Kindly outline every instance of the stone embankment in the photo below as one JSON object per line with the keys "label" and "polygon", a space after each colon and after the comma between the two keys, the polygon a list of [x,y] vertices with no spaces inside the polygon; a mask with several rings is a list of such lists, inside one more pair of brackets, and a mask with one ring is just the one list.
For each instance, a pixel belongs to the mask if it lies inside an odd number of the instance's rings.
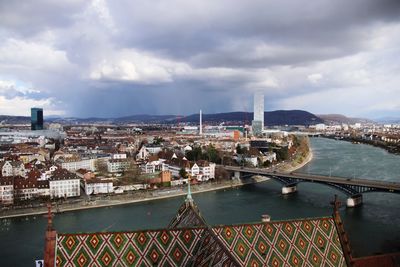
{"label": "stone embankment", "polygon": [[[128,194],[92,197],[90,201],[82,199],[76,199],[72,201],[56,202],[52,202],[53,211],[56,213],[95,208],[105,207],[128,204],[142,202],[158,200],[167,198],[183,196],[187,194],[187,186],[183,187],[171,188],[165,189],[136,191]],[[251,179],[245,180],[234,180],[215,182],[210,182],[192,186],[191,190],[193,195],[194,194],[237,187],[247,184],[262,182],[268,180],[268,178],[259,176],[255,176]],[[2,210],[0,213],[0,219],[15,217],[39,215],[47,213],[47,207],[44,205],[37,207],[29,207],[17,209],[12,209]]]}
{"label": "stone embankment", "polygon": [[313,159],[313,155],[311,147],[308,138],[307,138],[303,140],[302,139],[302,143],[295,153],[296,154],[292,156],[291,160],[282,162],[276,169],[277,171],[287,173],[294,172],[294,171],[303,167],[307,164]]}

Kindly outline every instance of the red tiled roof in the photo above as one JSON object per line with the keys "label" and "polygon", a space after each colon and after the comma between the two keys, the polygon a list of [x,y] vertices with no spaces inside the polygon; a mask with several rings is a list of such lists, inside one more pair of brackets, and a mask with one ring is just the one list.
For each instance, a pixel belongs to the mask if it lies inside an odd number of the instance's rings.
{"label": "red tiled roof", "polygon": [[59,168],[60,169],[55,170],[52,175],[50,179],[51,180],[63,180],[76,179],[80,179],[77,175],[70,172],[68,170]]}
{"label": "red tiled roof", "polygon": [[19,176],[15,176],[14,179],[14,189],[18,190],[21,189],[33,188],[37,188],[37,179],[27,179],[23,177]]}

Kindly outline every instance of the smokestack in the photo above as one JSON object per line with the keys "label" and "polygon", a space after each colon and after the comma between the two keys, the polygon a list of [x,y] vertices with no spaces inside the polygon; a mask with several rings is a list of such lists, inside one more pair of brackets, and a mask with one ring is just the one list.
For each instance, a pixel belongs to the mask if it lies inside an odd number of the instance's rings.
{"label": "smokestack", "polygon": [[200,110],[200,125],[199,134],[202,135],[202,110]]}

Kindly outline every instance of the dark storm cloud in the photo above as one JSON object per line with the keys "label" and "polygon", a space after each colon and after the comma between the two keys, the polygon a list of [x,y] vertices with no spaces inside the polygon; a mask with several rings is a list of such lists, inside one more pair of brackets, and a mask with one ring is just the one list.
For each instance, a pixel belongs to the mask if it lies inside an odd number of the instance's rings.
{"label": "dark storm cloud", "polygon": [[36,1],[16,1],[0,0],[0,24],[2,28],[10,30],[11,33],[20,35],[31,36],[45,30],[51,29],[54,27],[62,27],[68,25],[73,21],[75,12],[81,10],[86,1],[75,0],[69,1],[35,0]]}
{"label": "dark storm cloud", "polygon": [[[201,108],[208,112],[235,110],[251,110],[252,93],[260,90],[266,94],[266,108],[304,108],[318,113],[323,107],[320,103],[328,100],[326,107],[335,109],[342,102],[341,95],[369,103],[370,109],[358,108],[349,103],[345,112],[369,114],[378,109],[398,113],[398,107],[390,96],[398,91],[400,84],[397,73],[399,66],[400,49],[395,44],[400,42],[400,1],[395,0],[281,1],[235,1],[131,0],[112,1],[98,0],[48,1],[0,1],[0,84],[30,83],[32,89],[30,93],[14,90],[0,91],[0,101],[11,101],[20,97],[35,100],[47,99],[48,109],[64,109],[66,114],[77,116],[118,116],[139,113],[161,114],[166,113],[186,114],[196,112]],[[332,101],[333,94],[338,100]]]}
{"label": "dark storm cloud", "polygon": [[[112,96],[107,88],[82,91],[79,97],[70,95],[64,96],[70,100],[75,102],[75,108],[71,114],[74,116],[81,116],[82,113],[87,117],[91,117],[95,116],[100,117],[125,116],[135,114],[185,114],[196,113],[201,109],[205,110],[209,113],[217,112],[241,110],[251,110],[249,101],[243,100],[239,90],[221,91],[201,82],[179,82],[172,85],[152,86],[125,84],[113,86]],[[233,103],[239,103],[235,107],[231,107]],[[228,103],[225,108],[221,110],[221,107]],[[112,115],[109,111],[113,111]]]}
{"label": "dark storm cloud", "polygon": [[[136,1],[130,4],[126,3],[133,11],[133,16],[115,16],[122,26],[123,38],[126,46],[132,45],[141,47],[145,49],[153,49],[165,55],[185,60],[203,66],[269,66],[277,64],[286,64],[306,62],[331,58],[347,55],[363,48],[371,33],[368,30],[372,23],[398,21],[400,13],[400,1],[392,0],[377,1],[369,0],[344,1],[318,1],[311,4],[305,1],[217,1],[204,7],[187,4],[185,9],[180,9],[179,5],[180,1],[173,1],[175,5],[157,1],[151,4],[146,1]],[[252,60],[249,56],[256,45],[268,44],[274,47],[289,50],[287,54],[277,56],[268,53]],[[124,13],[125,5],[110,5],[110,10],[116,14]],[[173,10],[170,15],[164,15],[167,5]]]}

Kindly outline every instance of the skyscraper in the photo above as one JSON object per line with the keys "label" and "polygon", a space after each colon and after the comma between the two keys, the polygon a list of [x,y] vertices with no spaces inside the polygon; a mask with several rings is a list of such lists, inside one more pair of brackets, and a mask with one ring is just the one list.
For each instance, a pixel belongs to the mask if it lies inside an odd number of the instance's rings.
{"label": "skyscraper", "polygon": [[31,130],[43,130],[43,109],[41,108],[31,108]]}
{"label": "skyscraper", "polygon": [[261,135],[264,128],[264,95],[261,93],[255,93],[254,96],[254,115],[252,123],[252,127],[253,135]]}

